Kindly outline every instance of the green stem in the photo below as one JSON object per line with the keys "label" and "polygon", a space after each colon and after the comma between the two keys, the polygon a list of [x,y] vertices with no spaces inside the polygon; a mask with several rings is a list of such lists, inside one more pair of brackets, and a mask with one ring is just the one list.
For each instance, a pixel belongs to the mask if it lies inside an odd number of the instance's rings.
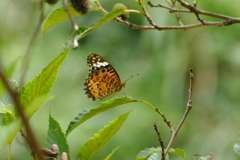
{"label": "green stem", "polygon": [[198,0],[195,0],[193,4],[194,4],[195,8],[197,6],[198,2]]}
{"label": "green stem", "polygon": [[147,104],[149,106],[162,117],[164,121],[168,126],[170,128],[171,132],[174,131],[174,130],[170,121],[168,121],[166,117],[159,109],[154,107],[149,103],[145,101],[138,100],[138,102],[141,102]]}
{"label": "green stem", "polygon": [[11,153],[10,155],[11,149],[11,144],[9,144],[8,147],[8,160],[12,159],[11,158]]}

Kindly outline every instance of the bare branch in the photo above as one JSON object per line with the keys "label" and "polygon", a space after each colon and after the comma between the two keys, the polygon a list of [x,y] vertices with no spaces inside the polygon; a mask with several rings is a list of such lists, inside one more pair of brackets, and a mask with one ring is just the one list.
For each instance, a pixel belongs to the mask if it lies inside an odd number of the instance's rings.
{"label": "bare branch", "polygon": [[158,138],[158,140],[160,144],[162,151],[162,159],[160,160],[165,160],[164,147],[163,141],[162,141],[160,132],[158,131],[156,122],[154,122],[154,128],[157,134]]}
{"label": "bare branch", "polygon": [[[115,18],[116,21],[129,27],[134,29],[149,30],[160,30],[158,31],[165,30],[187,30],[205,26],[218,26],[218,27],[231,25],[234,24],[240,23],[240,18],[236,18],[224,15],[219,14],[197,9],[194,5],[191,5],[186,2],[182,0],[177,0],[177,2],[181,5],[187,9],[183,10],[184,9],[178,9],[174,8],[175,4],[172,4],[171,7],[161,4],[152,4],[149,0],[148,5],[151,7],[159,7],[163,8],[168,9],[170,13],[175,13],[179,25],[173,26],[163,26],[155,24],[152,18],[147,11],[146,8],[141,0],[138,1],[138,2],[144,13],[144,15],[147,19],[150,24],[150,26],[143,25],[143,26],[131,23],[129,21],[125,21],[119,18]],[[180,11],[182,13],[193,13],[197,16],[196,17],[200,23],[191,24],[185,25],[182,22],[181,16],[179,15]],[[199,15],[203,15],[216,18],[223,20],[224,21],[206,21],[200,18]]]}
{"label": "bare branch", "polygon": [[173,133],[172,131],[172,135],[168,145],[166,149],[165,150],[165,156],[166,156],[168,152],[171,147],[173,142],[177,136],[178,133],[180,129],[185,121],[185,120],[189,113],[192,108],[192,102],[193,86],[194,72],[192,68],[189,69],[190,76],[189,91],[189,96],[186,110],[184,114],[182,119],[178,125],[176,130]]}

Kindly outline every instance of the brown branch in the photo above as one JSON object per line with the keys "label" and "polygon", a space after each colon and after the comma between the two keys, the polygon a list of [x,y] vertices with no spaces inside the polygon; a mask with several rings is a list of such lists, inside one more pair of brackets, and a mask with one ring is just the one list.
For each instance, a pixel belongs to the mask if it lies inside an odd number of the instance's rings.
{"label": "brown branch", "polygon": [[162,117],[164,121],[170,129],[171,132],[175,131],[174,130],[174,129],[170,121],[168,121],[165,115],[161,112],[160,112],[158,108],[155,108],[155,111],[159,113]]}
{"label": "brown branch", "polygon": [[[160,26],[156,27],[152,26],[144,26],[133,24],[127,21],[122,20],[119,18],[115,18],[116,21],[129,27],[130,28],[134,29],[149,30],[157,30],[155,29],[160,30],[187,30],[196,28],[204,26],[219,26],[217,27],[223,26],[230,25],[230,23],[236,23],[234,22],[230,22],[232,21],[227,22],[223,23],[225,22],[208,22],[204,24],[200,23],[193,24],[180,26]],[[239,22],[240,24],[240,21]]]}
{"label": "brown branch", "polygon": [[17,91],[13,90],[7,81],[7,80],[3,73],[2,66],[0,66],[0,78],[3,83],[3,84],[9,93],[12,99],[13,99],[14,105],[22,121],[30,140],[31,140],[31,144],[28,143],[31,148],[33,149],[32,152],[32,153],[36,153],[37,158],[40,160],[44,160],[44,158],[42,154],[40,153],[38,144],[36,139],[28,123],[28,120],[24,113],[23,108],[19,100],[19,96]]}
{"label": "brown branch", "polygon": [[189,70],[190,75],[189,90],[189,96],[187,105],[186,110],[184,114],[182,119],[178,125],[176,130],[172,132],[172,135],[167,147],[165,150],[165,156],[166,156],[168,152],[172,145],[172,144],[177,136],[178,133],[180,129],[185,121],[185,120],[189,113],[192,108],[192,101],[193,87],[194,71],[191,67]]}
{"label": "brown branch", "polygon": [[144,4],[141,3],[145,3],[143,1],[139,0],[138,0],[139,2],[139,4],[142,4],[140,6],[142,9],[144,13],[144,14],[148,21],[152,26],[158,30],[161,30],[161,28],[153,22],[152,18],[151,17],[148,13]]}
{"label": "brown branch", "polygon": [[[116,21],[129,27],[133,29],[150,30],[160,30],[158,31],[165,30],[187,30],[205,26],[218,26],[218,27],[231,25],[234,24],[240,23],[240,18],[236,18],[219,14],[209,12],[197,9],[196,7],[185,2],[181,0],[177,0],[182,6],[188,9],[189,10],[174,9],[176,8],[165,6],[167,5],[160,4],[156,4],[158,5],[152,4],[149,0],[148,5],[151,7],[161,7],[167,9],[172,13],[184,12],[185,13],[193,13],[195,14],[197,18],[201,23],[192,24],[186,25],[183,24],[181,18],[177,13],[176,17],[179,23],[179,26],[160,26],[154,23],[151,17],[148,13],[145,7],[141,6],[143,10],[144,14],[151,26],[149,26],[143,25],[143,26],[131,23],[129,21],[125,21],[119,18],[115,18]],[[204,15],[225,20],[221,22],[209,21],[205,21],[198,16],[200,15]],[[143,3],[140,0],[139,3]]]}
{"label": "brown branch", "polygon": [[162,153],[162,159],[160,160],[165,160],[164,146],[163,141],[162,141],[160,132],[158,131],[156,122],[154,122],[154,128],[157,134],[159,143],[161,147],[162,151],[161,155]]}
{"label": "brown branch", "polygon": [[220,14],[210,12],[198,9],[194,6],[189,4],[186,2],[181,0],[177,0],[180,4],[181,5],[189,10],[178,9],[166,6],[167,5],[159,4],[153,4],[149,1],[148,3],[150,7],[159,7],[167,9],[171,12],[170,13],[178,12],[189,13],[194,13],[196,14],[208,16],[221,19],[228,21],[233,21],[235,23],[240,23],[240,18],[236,18]]}

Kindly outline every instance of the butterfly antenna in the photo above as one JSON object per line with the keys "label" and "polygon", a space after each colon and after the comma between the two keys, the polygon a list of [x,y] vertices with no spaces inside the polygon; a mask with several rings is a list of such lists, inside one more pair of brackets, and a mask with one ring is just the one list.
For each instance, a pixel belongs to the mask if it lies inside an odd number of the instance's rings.
{"label": "butterfly antenna", "polygon": [[127,80],[123,81],[126,82],[130,79],[139,75],[140,74],[135,74],[137,75],[134,75],[130,76]]}

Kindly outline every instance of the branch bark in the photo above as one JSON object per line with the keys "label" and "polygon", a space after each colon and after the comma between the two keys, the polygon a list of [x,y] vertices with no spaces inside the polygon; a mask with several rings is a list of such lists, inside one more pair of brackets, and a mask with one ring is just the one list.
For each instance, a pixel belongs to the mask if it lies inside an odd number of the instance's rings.
{"label": "branch bark", "polygon": [[189,71],[190,75],[189,90],[189,96],[186,110],[181,121],[180,122],[177,127],[176,130],[172,131],[172,135],[167,147],[166,146],[165,152],[165,156],[166,156],[172,145],[172,144],[177,136],[178,133],[180,129],[185,121],[187,116],[188,116],[189,113],[192,108],[192,102],[193,86],[194,72],[192,68],[190,68]]}
{"label": "branch bark", "polygon": [[[114,19],[116,20],[116,21],[129,27],[134,29],[149,30],[160,30],[158,31],[167,30],[186,30],[207,26],[218,26],[218,27],[231,25],[240,23],[240,18],[237,18],[224,15],[210,12],[198,9],[197,9],[195,5],[191,5],[188,3],[182,0],[176,0],[178,3],[186,9],[178,9],[174,8],[175,6],[175,2],[171,7],[167,6],[160,3],[158,4],[154,4],[149,1],[148,0],[148,5],[151,7],[158,7],[163,8],[169,10],[170,13],[174,13],[176,14],[176,18],[179,23],[179,25],[169,26],[165,26],[157,25],[153,20],[153,19],[149,13],[148,13],[146,8],[142,0],[139,0],[138,3],[142,9],[143,10],[143,14],[146,18],[150,24],[151,25],[140,25],[134,24],[128,21],[125,21],[118,17]],[[194,14],[200,23],[188,24],[184,24],[179,13]],[[220,19],[222,21],[207,21],[201,18],[200,19],[200,15],[203,15],[211,17]]]}

